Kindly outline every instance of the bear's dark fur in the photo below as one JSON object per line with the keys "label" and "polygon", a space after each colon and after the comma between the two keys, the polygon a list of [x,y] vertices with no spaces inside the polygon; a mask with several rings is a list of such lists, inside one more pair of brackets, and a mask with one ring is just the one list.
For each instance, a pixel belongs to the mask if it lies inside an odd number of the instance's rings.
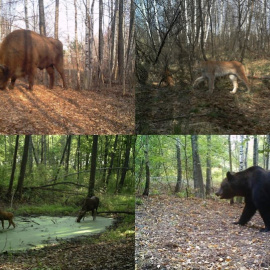
{"label": "bear's dark fur", "polygon": [[218,196],[222,199],[230,199],[236,196],[241,196],[245,198],[245,206],[242,214],[238,222],[235,222],[235,224],[245,225],[252,217],[258,209],[266,228],[259,230],[265,232],[270,231],[270,172],[265,170],[258,166],[254,166],[242,171],[237,173],[233,173],[227,172],[227,177],[222,182],[220,188],[216,194]]}

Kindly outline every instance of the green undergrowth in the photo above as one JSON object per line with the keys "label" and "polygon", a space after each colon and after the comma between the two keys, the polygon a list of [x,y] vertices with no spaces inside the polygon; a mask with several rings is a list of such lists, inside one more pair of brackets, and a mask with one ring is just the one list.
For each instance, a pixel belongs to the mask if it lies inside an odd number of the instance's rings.
{"label": "green undergrowth", "polygon": [[71,206],[62,205],[58,203],[59,204],[52,204],[32,205],[22,205],[18,207],[15,211],[16,215],[22,216],[29,215],[48,215],[52,216],[71,215],[77,211],[77,207]]}
{"label": "green undergrowth", "polygon": [[[13,208],[8,207],[4,207],[5,211],[13,212],[17,216],[40,215],[60,216],[73,215],[77,215],[78,212],[83,204],[84,196],[82,196],[76,201],[71,201],[67,204],[62,202],[50,203],[36,203],[31,202],[30,204],[26,203],[21,204],[19,203],[15,203]],[[97,194],[100,200],[100,204],[97,212],[123,211],[135,212],[135,196],[131,195],[112,195],[108,194],[100,195]]]}
{"label": "green undergrowth", "polygon": [[124,238],[128,238],[135,237],[135,226],[134,228],[135,220],[135,215],[121,215],[124,216],[119,219],[121,220],[116,221],[116,223],[111,229],[106,231],[100,235],[99,239],[96,239],[97,242],[101,240],[104,241],[114,241],[119,240]]}
{"label": "green undergrowth", "polygon": [[100,198],[100,207],[98,211],[98,212],[105,211],[135,211],[135,196],[133,195],[110,195],[106,194],[100,196],[96,195]]}

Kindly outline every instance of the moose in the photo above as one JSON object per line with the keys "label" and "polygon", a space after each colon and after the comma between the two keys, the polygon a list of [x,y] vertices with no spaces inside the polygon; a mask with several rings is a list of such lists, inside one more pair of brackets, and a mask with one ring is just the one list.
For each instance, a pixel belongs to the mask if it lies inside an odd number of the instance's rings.
{"label": "moose", "polygon": [[2,227],[4,230],[4,220],[8,220],[9,221],[9,225],[8,228],[9,228],[11,224],[12,224],[15,229],[15,223],[13,221],[13,217],[14,217],[13,213],[9,212],[2,211],[0,208],[0,219],[2,223]]}
{"label": "moose", "polygon": [[42,36],[30,30],[15,30],[6,36],[0,46],[0,89],[4,90],[5,89],[10,78],[11,78],[11,84],[9,88],[13,88],[17,78],[28,76],[29,90],[33,89],[34,80],[37,69],[46,69],[50,78],[50,84],[49,88],[52,89],[54,82],[54,66],[61,76],[63,83],[63,87],[67,88],[64,76],[63,59],[63,44],[58,40]]}
{"label": "moose", "polygon": [[99,198],[95,196],[93,196],[90,198],[88,197],[86,198],[77,218],[77,222],[80,222],[83,217],[85,216],[87,211],[92,211],[92,216],[94,221],[96,219],[97,211],[99,204]]}

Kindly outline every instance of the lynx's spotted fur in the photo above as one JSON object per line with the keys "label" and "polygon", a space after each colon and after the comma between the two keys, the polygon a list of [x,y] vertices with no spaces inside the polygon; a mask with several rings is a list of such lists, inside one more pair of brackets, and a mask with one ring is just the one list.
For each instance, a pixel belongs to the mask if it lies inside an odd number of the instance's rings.
{"label": "lynx's spotted fur", "polygon": [[250,92],[250,88],[247,77],[246,78],[245,69],[244,67],[240,62],[236,61],[202,61],[194,68],[197,70],[201,72],[202,76],[196,79],[193,85],[193,87],[194,87],[207,78],[208,79],[209,87],[209,92],[213,94],[214,86],[214,82],[216,77],[219,77],[228,75],[231,80],[233,84],[233,90],[229,93],[236,93],[238,86],[237,78],[238,78],[244,82],[248,90],[248,94]]}

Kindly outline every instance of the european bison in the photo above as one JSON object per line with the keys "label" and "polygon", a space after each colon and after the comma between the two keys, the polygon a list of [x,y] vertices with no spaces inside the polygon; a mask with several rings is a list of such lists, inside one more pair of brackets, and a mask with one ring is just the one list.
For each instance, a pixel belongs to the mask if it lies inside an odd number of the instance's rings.
{"label": "european bison", "polygon": [[95,196],[90,197],[92,198],[86,198],[83,206],[80,212],[79,213],[77,220],[77,222],[81,222],[80,221],[85,215],[87,211],[92,211],[92,216],[94,221],[96,218],[97,211],[99,204],[99,198]]}
{"label": "european bison", "polygon": [[0,89],[5,89],[10,78],[11,78],[11,83],[10,88],[13,88],[17,78],[21,77],[28,76],[29,85],[29,89],[32,90],[35,76],[37,68],[44,69],[45,67],[50,77],[50,89],[53,89],[54,79],[54,66],[61,76],[63,83],[63,87],[67,88],[64,77],[63,60],[63,44],[58,40],[42,36],[30,30],[16,30],[7,35],[1,44],[0,49]]}
{"label": "european bison", "polygon": [[12,213],[8,212],[7,212],[0,210],[0,219],[2,223],[2,227],[4,230],[4,220],[8,220],[9,221],[9,225],[8,228],[9,228],[11,224],[12,224],[15,229],[15,223],[14,225],[13,219],[14,215]]}

